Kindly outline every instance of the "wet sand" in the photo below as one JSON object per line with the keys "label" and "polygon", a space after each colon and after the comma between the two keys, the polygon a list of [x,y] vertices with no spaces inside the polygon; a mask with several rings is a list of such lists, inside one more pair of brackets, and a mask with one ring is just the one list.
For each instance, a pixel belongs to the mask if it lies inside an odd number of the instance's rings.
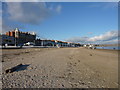
{"label": "wet sand", "polygon": [[[30,48],[28,49],[20,49],[8,50],[6,49],[2,51],[3,55],[2,54],[3,77],[2,75],[3,84],[3,88],[117,88],[118,86],[118,51],[116,50],[95,50],[83,48]],[[20,70],[16,70],[15,72],[9,73],[5,73],[5,70],[13,67],[21,63],[25,66],[27,66],[25,68]]]}

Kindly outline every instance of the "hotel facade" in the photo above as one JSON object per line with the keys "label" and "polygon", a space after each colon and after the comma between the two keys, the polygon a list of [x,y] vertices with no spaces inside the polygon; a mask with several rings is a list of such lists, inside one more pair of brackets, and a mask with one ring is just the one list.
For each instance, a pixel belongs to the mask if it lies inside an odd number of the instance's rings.
{"label": "hotel facade", "polygon": [[36,34],[34,33],[30,34],[32,33],[25,32],[21,32],[17,27],[15,30],[6,32],[6,35],[12,37],[16,38],[15,39],[15,43],[16,45],[23,44],[29,42],[34,42],[36,39]]}

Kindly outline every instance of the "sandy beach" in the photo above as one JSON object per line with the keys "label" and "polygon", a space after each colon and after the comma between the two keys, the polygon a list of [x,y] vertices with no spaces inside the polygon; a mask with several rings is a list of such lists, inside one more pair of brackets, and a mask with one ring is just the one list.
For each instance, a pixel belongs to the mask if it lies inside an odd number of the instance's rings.
{"label": "sandy beach", "polygon": [[[2,87],[5,88],[118,88],[118,51],[116,50],[94,50],[80,47],[78,48],[38,48],[18,49],[8,49],[10,50],[4,49],[2,52],[2,64],[3,68],[2,73],[2,79],[3,83]],[[18,70],[11,73],[5,73],[7,69],[9,69],[21,63],[26,67],[23,69]]]}

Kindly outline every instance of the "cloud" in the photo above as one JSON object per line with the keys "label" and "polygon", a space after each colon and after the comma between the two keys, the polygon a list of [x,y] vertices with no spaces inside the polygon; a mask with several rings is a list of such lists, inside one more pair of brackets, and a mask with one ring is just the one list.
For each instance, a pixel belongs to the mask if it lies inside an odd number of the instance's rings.
{"label": "cloud", "polygon": [[11,15],[8,17],[11,21],[12,20],[19,22],[30,24],[37,24],[41,22],[50,16],[49,10],[47,9],[45,3],[43,2],[37,3],[39,2],[35,3],[37,2],[31,2],[33,3],[29,2],[25,3],[26,2],[22,3],[24,2],[7,2],[8,9],[7,9],[9,14]]}
{"label": "cloud", "polygon": [[88,34],[93,34],[93,32],[88,32]]}
{"label": "cloud", "polygon": [[[51,13],[55,12],[53,13],[59,13],[55,10],[59,7],[59,5],[55,5],[57,6],[53,8],[53,10],[52,12],[49,8],[50,4],[49,6],[50,2],[49,4],[44,2],[36,2],[40,0],[31,0],[35,2],[22,2],[24,0],[18,0],[21,1],[21,2],[5,2],[3,5],[4,9],[3,7],[3,16],[5,16],[1,19],[3,19],[3,31],[7,31],[11,29],[14,29],[14,27],[22,27],[22,28],[27,24],[34,25],[38,25],[42,23],[44,21],[54,15]],[[21,23],[19,26],[18,23]]]}
{"label": "cloud", "polygon": [[59,14],[60,12],[61,14],[62,6],[60,5],[52,5],[54,4],[50,5],[49,10],[53,11]]}
{"label": "cloud", "polygon": [[115,40],[105,41],[101,42],[101,44],[118,44],[120,40],[116,39],[113,39]]}
{"label": "cloud", "polygon": [[93,41],[91,42],[98,41],[106,41],[114,39],[118,37],[118,31],[109,31],[111,32],[106,32],[106,33],[101,35],[92,37],[87,40],[89,41]]}
{"label": "cloud", "polygon": [[66,41],[71,42],[80,42],[84,43],[85,42],[90,38],[86,37],[71,37],[73,38],[66,39]]}
{"label": "cloud", "polygon": [[67,39],[66,40],[66,41],[73,42],[86,43],[98,43],[96,42],[105,43],[111,43],[109,42],[113,43],[111,42],[117,42],[118,40],[118,38],[120,35],[118,35],[119,31],[111,31],[107,32],[103,34],[97,36],[91,37],[74,37]]}
{"label": "cloud", "polygon": [[[8,18],[10,20],[14,20],[14,21],[26,23],[31,24],[37,24],[41,22],[50,17],[52,13],[49,9],[50,8],[46,6],[48,5],[44,2],[6,2],[7,4],[7,9],[6,13],[7,11],[9,15]],[[54,9],[54,11],[58,12],[56,13],[61,12],[61,7],[62,7],[61,5],[57,5]],[[39,1],[37,0],[32,0],[35,1]]]}
{"label": "cloud", "polygon": [[0,33],[4,33],[3,34],[8,31],[13,30],[16,28],[23,29],[25,29],[24,25],[14,24],[11,25],[5,21],[2,20],[2,26],[1,24],[2,28],[1,30],[3,31]]}
{"label": "cloud", "polygon": [[61,4],[60,6],[59,4],[56,8],[56,12],[60,13],[62,8]]}

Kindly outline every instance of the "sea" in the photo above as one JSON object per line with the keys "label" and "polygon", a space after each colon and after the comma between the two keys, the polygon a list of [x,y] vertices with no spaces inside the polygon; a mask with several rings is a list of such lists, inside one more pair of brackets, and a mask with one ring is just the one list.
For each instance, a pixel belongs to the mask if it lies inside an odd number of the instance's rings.
{"label": "sea", "polygon": [[96,47],[96,49],[105,49],[116,50],[120,50],[120,46],[107,46],[105,47]]}

